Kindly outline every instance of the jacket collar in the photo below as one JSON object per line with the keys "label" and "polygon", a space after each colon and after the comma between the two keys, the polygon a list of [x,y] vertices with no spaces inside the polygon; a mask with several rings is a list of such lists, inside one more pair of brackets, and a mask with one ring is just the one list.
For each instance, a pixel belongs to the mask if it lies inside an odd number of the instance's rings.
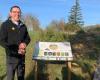
{"label": "jacket collar", "polygon": [[13,22],[9,17],[8,19],[9,21],[16,25],[20,26],[24,25],[22,21],[20,19],[18,23],[17,22]]}

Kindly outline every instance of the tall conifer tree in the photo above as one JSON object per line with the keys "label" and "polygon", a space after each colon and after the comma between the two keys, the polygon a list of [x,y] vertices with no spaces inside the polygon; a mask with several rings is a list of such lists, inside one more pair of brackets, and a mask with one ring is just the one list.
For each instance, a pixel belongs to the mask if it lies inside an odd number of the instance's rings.
{"label": "tall conifer tree", "polygon": [[71,9],[69,18],[68,19],[68,23],[72,25],[76,25],[80,27],[83,26],[84,22],[82,18],[81,9],[79,2],[79,0],[75,0],[75,5],[73,5]]}

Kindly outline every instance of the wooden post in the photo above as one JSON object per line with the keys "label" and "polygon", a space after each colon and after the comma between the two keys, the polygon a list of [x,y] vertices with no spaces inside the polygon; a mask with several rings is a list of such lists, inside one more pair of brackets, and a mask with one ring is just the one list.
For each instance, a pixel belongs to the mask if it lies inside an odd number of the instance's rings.
{"label": "wooden post", "polygon": [[68,74],[68,80],[71,80],[71,62],[69,61],[67,62]]}
{"label": "wooden post", "polygon": [[36,71],[38,71],[37,68],[37,61],[35,61],[35,77],[34,75],[35,79],[36,80],[37,80],[37,78],[38,72]]}
{"label": "wooden post", "polygon": [[48,65],[49,61],[46,61],[46,69],[47,79],[45,80],[49,80],[48,69]]}

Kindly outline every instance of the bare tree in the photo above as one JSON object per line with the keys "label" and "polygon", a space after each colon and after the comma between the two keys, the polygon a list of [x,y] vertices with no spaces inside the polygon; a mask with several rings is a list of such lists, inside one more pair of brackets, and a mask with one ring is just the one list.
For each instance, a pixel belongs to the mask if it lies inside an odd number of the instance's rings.
{"label": "bare tree", "polygon": [[28,14],[26,15],[25,15],[22,17],[23,21],[27,26],[30,32],[31,31],[36,31],[40,30],[39,24],[40,25],[39,21],[36,17],[31,15],[32,14]]}

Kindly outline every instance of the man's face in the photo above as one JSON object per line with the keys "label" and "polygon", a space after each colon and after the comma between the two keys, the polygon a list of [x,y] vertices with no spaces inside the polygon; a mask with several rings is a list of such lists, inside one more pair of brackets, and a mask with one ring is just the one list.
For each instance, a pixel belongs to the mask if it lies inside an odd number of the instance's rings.
{"label": "man's face", "polygon": [[11,19],[15,21],[19,21],[21,14],[21,12],[19,8],[16,7],[12,9],[10,13],[10,15]]}

